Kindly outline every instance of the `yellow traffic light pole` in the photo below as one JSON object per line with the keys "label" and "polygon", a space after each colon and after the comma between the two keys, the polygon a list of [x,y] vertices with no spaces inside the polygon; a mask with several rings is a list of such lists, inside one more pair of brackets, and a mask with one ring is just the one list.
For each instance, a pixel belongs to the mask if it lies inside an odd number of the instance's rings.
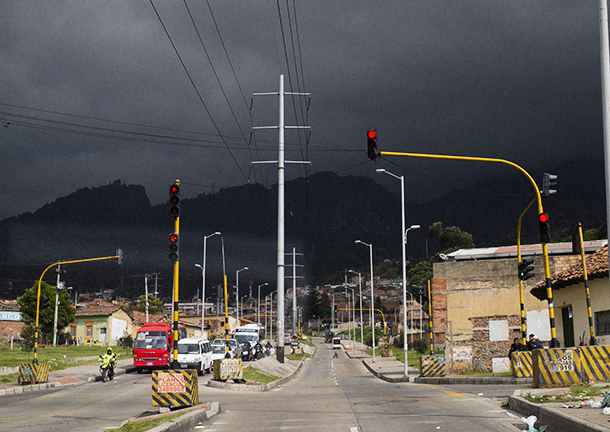
{"label": "yellow traffic light pole", "polygon": [[[372,160],[377,156],[389,156],[410,157],[434,159],[472,161],[479,162],[498,163],[508,165],[520,171],[530,182],[534,188],[535,192],[539,215],[545,212],[543,210],[542,200],[538,186],[529,173],[515,163],[502,159],[475,157],[413,153],[375,151],[372,158],[369,151],[369,156]],[[542,241],[543,260],[545,273],[547,297],[550,321],[551,335],[550,348],[556,348],[560,346],[556,336],[553,297],[551,285],[549,261],[548,257],[547,244]]]}
{"label": "yellow traffic light pole", "polygon": [[35,322],[35,337],[34,356],[33,363],[38,363],[37,356],[38,337],[39,323],[40,304],[41,288],[41,284],[45,273],[51,268],[57,265],[71,264],[75,263],[97,261],[101,260],[114,259],[122,259],[122,253],[118,249],[118,254],[114,256],[103,257],[86,259],[58,262],[52,264],[45,269],[42,274],[39,280],[37,295],[36,317]]}
{"label": "yellow traffic light pole", "polygon": [[[527,343],[526,334],[526,328],[525,311],[524,304],[523,285],[523,281],[520,277],[519,280],[520,308],[521,319],[522,346],[525,347]],[[532,205],[536,202],[536,198],[534,198],[520,216],[518,221],[517,242],[517,253],[518,263],[522,261],[520,246],[520,239],[522,220],[523,216],[528,212]]]}

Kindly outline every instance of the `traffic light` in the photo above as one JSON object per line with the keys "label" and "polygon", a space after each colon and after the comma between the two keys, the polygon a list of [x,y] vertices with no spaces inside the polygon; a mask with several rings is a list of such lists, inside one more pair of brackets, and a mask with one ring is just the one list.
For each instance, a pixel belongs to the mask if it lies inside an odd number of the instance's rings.
{"label": "traffic light", "polygon": [[377,139],[376,130],[372,129],[370,129],[367,133],[367,153],[368,157],[372,160],[374,160],[378,157],[377,152]]}
{"label": "traffic light", "polygon": [[334,313],[337,314],[338,312],[338,307],[336,304],[334,307]]}
{"label": "traffic light", "polygon": [[534,267],[530,265],[534,263],[532,259],[523,259],[522,261],[518,263],[518,275],[519,279],[523,281],[528,279],[534,276],[534,274],[529,272],[531,272],[534,270]]}
{"label": "traffic light", "polygon": [[424,298],[426,297],[426,293],[424,288],[423,286],[419,286],[418,289],[419,289],[419,293],[420,297]]}
{"label": "traffic light", "polygon": [[117,257],[117,261],[118,265],[121,265],[122,263],[123,257],[123,253],[122,249],[118,248],[117,247],[116,253]]}
{"label": "traffic light", "polygon": [[179,261],[179,235],[175,233],[171,233],[173,234],[170,234],[170,243],[169,247],[170,251],[169,256],[170,261],[175,262]]}
{"label": "traffic light", "polygon": [[548,197],[556,193],[556,189],[552,189],[557,186],[557,175],[547,174],[549,173],[544,173],[543,182],[543,197]]}
{"label": "traffic light", "polygon": [[40,297],[40,305],[39,309],[41,310],[46,308],[49,306],[48,301],[48,297],[47,297],[43,294],[41,294]]}
{"label": "traffic light", "polygon": [[180,200],[179,193],[180,189],[177,181],[176,183],[170,186],[169,195],[170,208],[169,210],[170,216],[176,219],[179,217],[180,211]]}
{"label": "traffic light", "polygon": [[548,243],[550,240],[550,236],[548,219],[548,215],[545,213],[541,213],[540,212],[539,217],[540,239],[541,243]]}

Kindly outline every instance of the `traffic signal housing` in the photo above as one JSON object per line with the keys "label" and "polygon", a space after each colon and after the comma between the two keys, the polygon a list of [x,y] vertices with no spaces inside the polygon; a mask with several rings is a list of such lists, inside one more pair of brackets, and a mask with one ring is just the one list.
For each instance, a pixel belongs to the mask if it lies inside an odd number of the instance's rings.
{"label": "traffic signal housing", "polygon": [[40,304],[39,309],[41,310],[47,308],[49,305],[48,301],[48,297],[43,294],[41,294],[40,297]]}
{"label": "traffic signal housing", "polygon": [[543,197],[549,197],[550,195],[554,195],[557,191],[554,189],[557,185],[557,175],[553,175],[548,173],[544,173],[543,180]]}
{"label": "traffic signal housing", "polygon": [[169,246],[170,252],[168,256],[169,256],[170,261],[175,262],[179,261],[179,235],[175,233],[171,233],[173,234],[170,234],[170,242]]}
{"label": "traffic signal housing", "polygon": [[540,239],[541,243],[548,243],[550,240],[550,236],[549,219],[547,214],[545,213],[541,213],[540,212],[539,217]]}
{"label": "traffic signal housing", "polygon": [[372,129],[370,129],[367,133],[367,153],[368,157],[372,160],[374,160],[378,157],[377,150],[377,137],[376,130]]}
{"label": "traffic signal housing", "polygon": [[522,261],[518,263],[518,276],[520,280],[524,281],[534,276],[534,273],[530,273],[534,270],[534,267],[530,265],[534,263],[532,259],[523,259]]}
{"label": "traffic signal housing", "polygon": [[180,216],[180,198],[179,194],[180,190],[179,184],[177,182],[170,186],[169,193],[169,198],[170,206],[169,210],[170,216],[176,219]]}

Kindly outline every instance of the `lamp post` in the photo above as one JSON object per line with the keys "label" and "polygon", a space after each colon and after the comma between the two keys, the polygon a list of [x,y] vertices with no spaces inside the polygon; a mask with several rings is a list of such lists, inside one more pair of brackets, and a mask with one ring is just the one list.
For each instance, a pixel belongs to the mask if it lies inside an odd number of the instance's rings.
{"label": "lamp post", "polygon": [[359,290],[360,310],[360,317],[361,337],[361,355],[363,358],[363,318],[362,303],[362,299],[361,278],[361,273],[357,272],[353,270],[348,271],[353,273],[358,274],[359,282]]}
{"label": "lamp post", "polygon": [[[353,331],[354,351],[354,355],[355,353],[355,345],[356,343],[355,334],[355,291],[353,288],[347,288],[347,289],[351,290],[352,308],[352,323],[354,324],[349,327],[353,327]],[[348,317],[349,315],[349,310],[348,312]]]}
{"label": "lamp post", "polygon": [[[421,225],[412,225],[404,231],[403,246],[403,251],[405,251],[405,255],[406,257],[407,237],[408,231],[411,230],[419,229]],[[411,331],[413,332],[413,298],[412,296],[411,311]],[[406,259],[404,265],[405,270],[405,274],[406,274],[406,270],[407,262]],[[406,277],[403,282],[404,283],[405,291],[406,293]],[[413,342],[413,333],[412,334],[412,344]]]}
{"label": "lamp post", "polygon": [[257,311],[257,322],[260,327],[260,288],[263,286],[267,286],[268,284],[269,283],[265,283],[263,284],[258,286],[258,292]]}
{"label": "lamp post", "polygon": [[[383,169],[377,169],[376,172],[381,173],[385,173],[400,180],[401,184],[401,217],[403,238],[401,239],[402,253],[403,293],[403,327],[404,331],[403,344],[403,349],[405,361],[404,364],[404,377],[408,376],[408,346],[406,332],[407,325],[406,312],[406,296],[407,292],[406,287],[406,268],[407,264],[406,251],[406,237],[405,224],[405,201],[404,180],[404,176],[398,176]],[[412,227],[408,229],[414,228]]]}
{"label": "lamp post", "polygon": [[238,276],[239,272],[243,271],[244,270],[249,270],[248,266],[243,268],[241,269],[236,271],[236,313],[238,325],[238,327],[240,322],[239,319],[239,305],[240,301],[239,294],[239,281]]}
{"label": "lamp post", "polygon": [[[220,235],[220,232],[215,232],[207,236],[204,236],[203,241],[203,265],[196,264],[194,265],[202,270],[202,299],[205,299],[205,286],[206,264],[206,257],[207,239],[215,235]],[[204,318],[205,304],[202,304],[202,318],[201,322],[202,338],[204,335],[205,330],[204,327]]]}
{"label": "lamp post", "polygon": [[374,293],[373,282],[374,278],[373,273],[373,248],[372,244],[368,244],[360,240],[356,240],[355,243],[359,243],[369,247],[370,255],[370,272],[371,294],[371,307],[370,314],[372,329],[372,339],[373,359],[373,363],[375,363],[375,326],[373,308],[374,310]]}

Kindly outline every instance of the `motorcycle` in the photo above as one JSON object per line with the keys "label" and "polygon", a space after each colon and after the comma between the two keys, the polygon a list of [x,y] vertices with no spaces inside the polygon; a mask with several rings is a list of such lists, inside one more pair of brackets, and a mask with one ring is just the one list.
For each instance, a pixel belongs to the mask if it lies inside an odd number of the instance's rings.
{"label": "motorcycle", "polygon": [[261,345],[260,344],[256,344],[254,347],[254,352],[255,350],[254,357],[257,361],[263,357],[263,349]]}
{"label": "motorcycle", "polygon": [[104,362],[100,365],[100,373],[102,376],[102,381],[106,383],[106,380],[113,380],[115,372],[114,370],[115,368],[115,362],[116,361],[112,360],[103,361],[103,357],[100,354],[100,361]]}
{"label": "motorcycle", "polygon": [[266,356],[270,356],[271,354],[271,348],[270,346],[266,346],[264,351],[264,355]]}

